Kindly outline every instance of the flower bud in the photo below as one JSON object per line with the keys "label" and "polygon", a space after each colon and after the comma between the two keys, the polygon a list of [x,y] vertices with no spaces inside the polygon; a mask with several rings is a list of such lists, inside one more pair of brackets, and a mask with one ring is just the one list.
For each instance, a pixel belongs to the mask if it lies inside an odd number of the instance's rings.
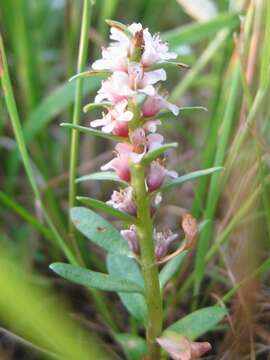
{"label": "flower bud", "polygon": [[140,62],[141,58],[144,48],[144,40],[143,29],[140,30],[136,32],[135,33],[132,39],[132,51],[130,59],[135,62]]}
{"label": "flower bud", "polygon": [[130,225],[129,229],[120,231],[121,234],[128,242],[129,247],[133,253],[138,254],[140,253],[140,250],[138,238],[136,226],[133,224],[131,225]]}

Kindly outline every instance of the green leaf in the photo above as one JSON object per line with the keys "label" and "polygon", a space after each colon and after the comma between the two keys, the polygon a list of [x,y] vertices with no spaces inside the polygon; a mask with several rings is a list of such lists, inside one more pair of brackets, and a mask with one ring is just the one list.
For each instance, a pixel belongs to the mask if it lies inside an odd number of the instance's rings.
{"label": "green leaf", "polygon": [[121,31],[126,34],[129,38],[132,38],[133,36],[132,32],[128,29],[128,27],[120,22],[112,20],[107,19],[105,20],[107,24],[111,27],[113,27]]}
{"label": "green leaf", "polygon": [[[178,117],[184,112],[199,111],[207,111],[209,110],[205,107],[201,106],[188,106],[186,107],[181,107],[179,108],[180,114]],[[177,116],[173,115],[171,111],[162,111],[153,117],[153,119],[157,119],[162,121],[170,119],[175,117]]]}
{"label": "green leaf", "polygon": [[107,108],[113,105],[111,102],[101,102],[99,103],[90,103],[85,106],[84,106],[83,110],[85,113],[89,111],[101,108]]}
{"label": "green leaf", "polygon": [[[30,115],[26,120],[23,130],[26,143],[30,143],[38,133],[42,131],[48,124],[52,120],[74,102],[74,98],[76,82],[70,83],[66,82],[58,87],[54,90],[32,111]],[[84,96],[90,92],[95,91],[98,87],[103,77],[98,76],[92,78],[89,80],[84,81],[84,87],[83,94]]]}
{"label": "green leaf", "polygon": [[208,111],[209,110],[205,107],[201,106],[189,106],[185,107],[180,107],[179,109],[181,114],[183,112],[197,111],[199,110],[200,112],[200,110],[204,111]]}
{"label": "green leaf", "polygon": [[223,319],[227,312],[225,308],[217,306],[210,306],[212,307],[207,307],[196,311],[190,314],[179,320],[167,328],[166,331],[169,330],[174,331],[185,336],[190,340],[194,340],[201,336],[207,332],[212,329]]}
{"label": "green leaf", "polygon": [[143,293],[144,291],[142,287],[135,283],[131,281],[124,278],[119,277],[93,271],[77,266],[69,264],[61,263],[54,263],[50,265],[51,269],[60,276],[70,281],[88,288],[93,288],[106,291],[117,291],[134,293]]}
{"label": "green leaf", "polygon": [[[110,253],[107,257],[107,266],[108,270],[111,275],[116,275],[121,276],[138,284],[139,286],[144,287],[144,282],[143,277],[139,268],[136,262],[132,259],[122,256],[115,255]],[[147,308],[144,297],[140,294],[129,294],[120,292],[118,294],[124,306],[126,307],[130,314],[140,321],[144,323],[147,318]]]}
{"label": "green leaf", "polygon": [[121,137],[106,133],[105,133],[101,131],[86,127],[78,125],[74,125],[69,123],[61,123],[60,126],[71,129],[76,129],[81,132],[84,133],[95,136],[111,140],[119,142],[123,142],[127,140],[126,139]]}
{"label": "green leaf", "polygon": [[115,254],[129,256],[134,258],[134,254],[130,251],[127,242],[115,228],[108,222],[100,216],[91,210],[83,207],[75,207],[71,209],[71,218],[76,228],[84,235],[90,240],[107,251]]}
{"label": "green leaf", "polygon": [[226,13],[218,16],[212,20],[202,23],[194,23],[174,29],[164,33],[161,35],[162,39],[168,42],[171,48],[176,48],[184,44],[186,45],[202,41],[202,40],[214,35],[219,31],[224,28],[231,29],[238,27],[240,24],[240,19],[238,14],[230,14]]}
{"label": "green leaf", "polygon": [[178,272],[179,268],[183,261],[188,251],[184,251],[167,262],[161,270],[159,274],[159,277],[160,287],[163,288],[176,272],[177,270]]}
{"label": "green leaf", "polygon": [[166,61],[161,63],[157,63],[155,64],[150,66],[147,70],[153,70],[163,68],[167,68],[171,67],[176,68],[174,67],[183,68],[189,68],[190,66],[186,64],[179,62],[170,61]]}
{"label": "green leaf", "polygon": [[211,174],[215,172],[220,171],[224,169],[223,167],[217,166],[218,167],[214,167],[202,170],[195,171],[184,175],[174,179],[166,181],[159,190],[160,191],[164,191],[169,189],[173,187],[188,181],[193,180],[199,177]]}
{"label": "green leaf", "polygon": [[121,345],[126,355],[129,360],[140,360],[144,358],[147,354],[147,348],[146,341],[140,337],[135,335],[128,334],[122,333],[116,333],[118,334],[114,334],[114,337],[117,342]]}
{"label": "green leaf", "polygon": [[85,205],[89,206],[95,209],[98,209],[121,220],[130,223],[134,223],[136,222],[136,218],[128,214],[118,210],[114,208],[99,200],[88,197],[85,197],[77,196],[76,199]]}
{"label": "green leaf", "polygon": [[76,179],[76,181],[77,183],[85,181],[94,181],[98,180],[103,181],[113,181],[121,183],[121,185],[128,186],[129,184],[125,181],[119,178],[117,174],[115,172],[103,171],[105,172],[98,172],[87,175],[81,177]]}
{"label": "green leaf", "polygon": [[76,74],[69,79],[70,82],[76,79],[83,78],[98,76],[102,76],[104,77],[109,76],[113,73],[111,71],[107,70],[90,70]]}
{"label": "green leaf", "polygon": [[152,151],[151,151],[145,155],[141,161],[141,162],[143,165],[147,165],[148,164],[159,156],[163,153],[169,149],[178,147],[178,143],[168,143],[170,144],[165,144],[156,149]]}

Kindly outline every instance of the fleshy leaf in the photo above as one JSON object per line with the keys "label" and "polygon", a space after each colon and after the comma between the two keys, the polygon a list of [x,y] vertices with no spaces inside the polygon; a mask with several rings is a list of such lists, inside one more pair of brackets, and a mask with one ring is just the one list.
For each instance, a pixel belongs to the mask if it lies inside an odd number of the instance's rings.
{"label": "fleshy leaf", "polygon": [[194,340],[201,336],[207,332],[212,329],[223,319],[227,312],[225,308],[217,306],[212,306],[210,307],[203,308],[192,313],[179,320],[167,328],[166,330],[174,331],[185,336],[190,340]]}
{"label": "fleshy leaf", "polygon": [[134,255],[130,250],[127,243],[116,228],[115,228],[108,222],[100,216],[93,211],[89,209],[82,207],[75,207],[71,209],[71,218],[75,226],[80,232],[97,245],[101,247],[108,252],[114,253],[119,255],[123,255],[127,256],[134,257]]}
{"label": "fleshy leaf", "polygon": [[207,169],[195,171],[176,178],[165,182],[160,189],[160,191],[164,191],[170,189],[170,188],[178,185],[188,181],[193,180],[199,177],[207,175],[220,171],[224,169],[223,167],[213,167]]}
{"label": "fleshy leaf", "polygon": [[[144,281],[140,270],[136,262],[132,259],[125,257],[112,254],[107,255],[107,266],[108,270],[111,275],[125,276],[125,278],[134,282],[140,286],[144,288]],[[119,292],[118,294],[124,306],[126,307],[130,314],[140,321],[143,322],[147,319],[147,308],[144,297],[140,294],[130,294]]]}
{"label": "fleshy leaf", "polygon": [[124,278],[119,277],[93,271],[77,266],[69,264],[61,263],[54,263],[50,265],[51,269],[60,276],[70,281],[88,288],[93,288],[106,291],[117,291],[134,293],[143,293],[144,291],[142,287],[135,283],[131,281]]}
{"label": "fleshy leaf", "polygon": [[81,125],[75,125],[68,123],[61,123],[60,126],[71,129],[75,129],[83,133],[107,139],[115,141],[120,142],[126,141],[126,139],[121,137],[106,133],[103,132],[98,130],[93,129],[89,127],[79,126]]}
{"label": "fleshy leaf", "polygon": [[185,107],[180,107],[179,109],[180,113],[183,112],[198,111],[206,111],[207,113],[208,109],[206,107],[200,106],[187,106]]}
{"label": "fleshy leaf", "polygon": [[85,113],[89,111],[101,108],[107,108],[113,105],[112,103],[108,102],[102,102],[98,103],[90,103],[85,106],[84,106],[83,110]]}
{"label": "fleshy leaf", "polygon": [[141,162],[143,165],[147,165],[148,164],[152,161],[154,160],[162,154],[169,149],[174,148],[176,148],[178,145],[178,143],[167,143],[169,144],[165,144],[154,150],[146,154],[143,158]]}
{"label": "fleshy leaf", "polygon": [[76,74],[69,79],[69,81],[72,81],[79,78],[85,78],[95,76],[102,76],[104,77],[109,76],[111,75],[111,71],[107,70],[90,70]]}
{"label": "fleshy leaf", "polygon": [[121,31],[126,34],[129,38],[132,38],[133,36],[132,32],[128,29],[128,27],[120,22],[108,19],[105,20],[107,24],[111,27],[113,27]]}
{"label": "fleshy leaf", "polygon": [[159,280],[161,288],[163,288],[166,284],[179,269],[179,268],[183,261],[187,253],[187,251],[183,251],[183,252],[173,258],[164,265],[159,274]]}
{"label": "fleshy leaf", "polygon": [[87,206],[89,206],[95,209],[98,209],[123,221],[130,223],[135,223],[136,219],[132,216],[116,209],[99,200],[88,197],[86,197],[76,196],[77,200],[81,202],[83,204]]}
{"label": "fleshy leaf", "polygon": [[129,334],[121,333],[116,333],[118,334],[114,334],[114,337],[117,342],[121,345],[126,355],[129,360],[140,360],[144,358],[147,354],[147,348],[146,341],[142,338],[138,336]]}
{"label": "fleshy leaf", "polygon": [[183,68],[188,68],[191,66],[180,62],[172,61],[164,61],[166,62],[157,63],[150,66],[147,70],[154,70],[162,68],[167,68],[171,67],[176,68],[174,67]]}
{"label": "fleshy leaf", "polygon": [[107,172],[103,171],[102,172],[98,172],[87,175],[81,177],[76,179],[76,181],[77,183],[85,181],[94,181],[98,180],[103,181],[112,181],[119,182],[121,185],[128,186],[128,183],[121,179],[119,177],[115,172],[105,171]]}

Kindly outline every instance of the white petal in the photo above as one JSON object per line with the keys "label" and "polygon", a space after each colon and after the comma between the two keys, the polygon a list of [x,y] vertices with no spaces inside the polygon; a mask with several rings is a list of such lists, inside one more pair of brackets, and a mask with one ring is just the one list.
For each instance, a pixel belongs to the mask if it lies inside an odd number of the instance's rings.
{"label": "white petal", "polygon": [[101,166],[101,170],[104,171],[111,169],[115,169],[114,168],[113,164],[114,160],[113,158],[112,160],[105,164]]}
{"label": "white petal", "polygon": [[150,85],[154,84],[159,81],[165,81],[166,79],[166,73],[164,69],[159,69],[157,70],[146,72],[144,74],[143,82],[144,86]]}
{"label": "white petal", "polygon": [[166,175],[172,178],[177,178],[178,177],[178,173],[175,171],[171,171],[167,170],[166,173]]}
{"label": "white petal", "polygon": [[166,106],[176,117],[179,113],[179,109],[180,110],[178,106],[169,102],[166,102]]}
{"label": "white petal", "polygon": [[137,32],[142,30],[143,28],[142,29],[142,24],[140,23],[132,23],[129,27],[128,25],[128,29],[134,34]]}
{"label": "white petal", "polygon": [[128,121],[132,120],[133,116],[133,113],[129,111],[127,111],[125,112],[119,116],[117,118],[118,121],[128,122]]}
{"label": "white petal", "polygon": [[103,126],[108,124],[108,120],[107,122],[106,118],[101,118],[103,119],[97,119],[90,122],[90,126],[96,128],[94,127],[98,127]]}
{"label": "white petal", "polygon": [[135,152],[130,153],[130,159],[131,159],[134,164],[135,162],[135,164],[140,162],[144,156],[146,152],[146,147],[145,150],[141,153],[133,153]]}
{"label": "white petal", "polygon": [[123,100],[117,103],[115,107],[116,110],[121,113],[125,111],[123,110],[125,110],[127,105],[128,105],[128,101],[126,100],[127,99]]}
{"label": "white petal", "polygon": [[152,121],[148,121],[143,125],[144,129],[152,133],[155,133],[157,130],[157,126],[161,124],[161,121],[159,120],[154,120]]}
{"label": "white petal", "polygon": [[128,37],[124,34],[124,32],[113,27],[111,28],[111,32],[110,39],[113,40],[118,41],[122,47],[123,45],[124,47],[129,45],[129,41]]}
{"label": "white petal", "polygon": [[95,61],[92,65],[92,69],[97,70],[109,69],[110,68],[109,64],[110,66],[110,61],[102,59],[99,59]]}
{"label": "white petal", "polygon": [[103,93],[98,93],[95,97],[94,101],[95,103],[99,103],[103,101],[105,99],[106,99],[107,96]]}
{"label": "white petal", "polygon": [[155,88],[151,85],[149,85],[143,88],[144,89],[139,89],[138,91],[145,94],[150,96],[154,96],[156,92]]}
{"label": "white petal", "polygon": [[102,127],[102,131],[105,133],[111,133],[114,128],[114,122],[112,122],[106,125],[107,126]]}

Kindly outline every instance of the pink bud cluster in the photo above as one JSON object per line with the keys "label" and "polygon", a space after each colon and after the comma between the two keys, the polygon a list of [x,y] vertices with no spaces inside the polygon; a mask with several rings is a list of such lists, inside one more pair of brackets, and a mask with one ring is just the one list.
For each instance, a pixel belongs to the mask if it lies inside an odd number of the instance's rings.
{"label": "pink bud cluster", "polygon": [[[90,125],[95,128],[100,127],[103,132],[119,136],[124,140],[115,146],[115,157],[109,162],[101,167],[102,170],[114,170],[120,179],[130,183],[130,163],[138,164],[150,152],[158,148],[163,144],[164,137],[156,131],[161,122],[157,115],[163,110],[167,110],[178,116],[179,109],[176,105],[169,102],[158,90],[158,82],[166,80],[166,72],[163,67],[164,62],[177,57],[176,53],[169,52],[167,44],[163,43],[158,34],[152,36],[147,29],[143,29],[141,24],[134,23],[125,29],[112,26],[110,37],[112,41],[108,47],[102,49],[102,58],[94,62],[92,66],[93,70],[97,71],[106,70],[112,74],[103,82],[95,98],[95,103],[103,105],[106,110],[100,119],[91,121]],[[167,176],[172,177],[177,177],[177,173],[166,168],[165,160],[158,158],[151,162],[146,169],[146,184],[149,194],[158,190]],[[126,188],[114,191],[108,204],[121,211],[136,216],[136,206],[133,199],[133,190],[131,184]],[[169,244],[178,236],[169,231],[161,233],[155,230],[153,236],[156,242],[156,255],[158,259],[166,254]],[[131,225],[130,229],[122,231],[122,235],[126,238],[131,248],[135,253],[139,253],[139,248],[135,225]],[[157,205],[154,198],[153,208]]]}

